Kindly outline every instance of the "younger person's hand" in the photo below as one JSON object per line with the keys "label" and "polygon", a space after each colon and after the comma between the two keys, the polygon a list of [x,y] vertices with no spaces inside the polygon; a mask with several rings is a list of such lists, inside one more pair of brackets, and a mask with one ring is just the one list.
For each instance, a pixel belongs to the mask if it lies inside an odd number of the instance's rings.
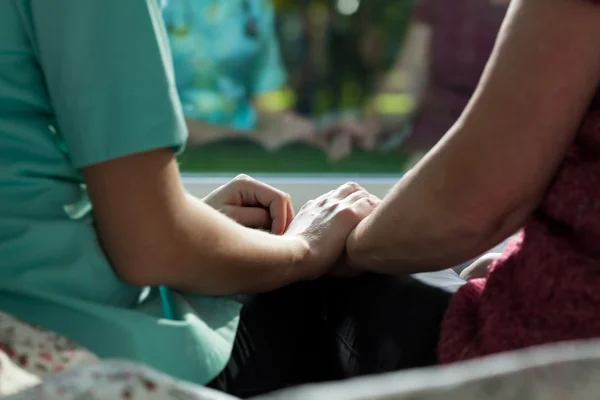
{"label": "younger person's hand", "polygon": [[315,272],[310,274],[316,278],[324,274],[336,264],[345,251],[345,243],[351,231],[366,217],[371,213],[378,204],[380,200],[355,183],[348,183],[309,202],[304,205],[290,225],[285,235],[301,236],[308,245],[309,255],[304,266]]}
{"label": "younger person's hand", "polygon": [[246,227],[269,230],[275,234],[283,234],[294,218],[294,213],[291,198],[288,194],[246,175],[239,175],[234,179],[215,190],[203,199],[205,203]]}

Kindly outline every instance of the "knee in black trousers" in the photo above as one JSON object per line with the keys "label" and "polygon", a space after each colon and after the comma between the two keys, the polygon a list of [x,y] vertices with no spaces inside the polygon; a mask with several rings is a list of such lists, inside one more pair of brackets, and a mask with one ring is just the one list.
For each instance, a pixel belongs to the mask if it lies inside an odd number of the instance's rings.
{"label": "knee in black trousers", "polygon": [[334,289],[328,291],[325,326],[326,332],[323,336],[330,342],[326,347],[328,364],[338,379],[432,365],[437,363],[437,344],[439,340],[441,322],[453,292],[446,289],[426,284],[412,276],[395,277],[379,275],[368,275],[352,281],[331,283]]}
{"label": "knee in black trousers", "polygon": [[442,319],[453,291],[463,283],[452,270],[428,274],[427,283],[415,276],[396,277],[371,274],[351,279],[325,279],[297,284],[269,293],[247,297],[242,312],[240,326],[232,357],[227,367],[209,386],[243,398],[298,384],[340,379],[430,365],[437,363],[436,350]]}

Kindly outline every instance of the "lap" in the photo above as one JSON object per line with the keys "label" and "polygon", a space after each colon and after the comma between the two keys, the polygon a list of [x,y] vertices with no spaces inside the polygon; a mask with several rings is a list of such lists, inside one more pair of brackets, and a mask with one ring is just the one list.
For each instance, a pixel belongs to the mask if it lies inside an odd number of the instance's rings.
{"label": "lap", "polygon": [[246,297],[232,357],[226,369],[209,386],[242,397],[246,397],[302,383],[341,379],[361,375],[385,372],[433,364],[437,361],[436,350],[441,321],[452,294],[463,282],[453,270],[399,277],[370,274],[350,279],[325,279],[297,284],[269,293]]}
{"label": "lap", "polygon": [[244,306],[241,314],[239,327],[230,361],[223,372],[209,384],[210,387],[244,398],[299,384],[324,380],[322,372],[318,370],[319,364],[315,363],[322,351],[323,344],[320,340],[319,326],[322,313],[321,299],[313,294],[318,281],[297,284],[268,293],[243,297]]}
{"label": "lap", "polygon": [[326,347],[330,367],[336,371],[337,378],[347,378],[363,375],[389,372],[404,369],[432,365],[437,363],[436,351],[442,320],[452,295],[464,282],[455,272],[448,270],[439,272],[409,276],[396,276],[368,275],[356,280],[334,283],[327,296],[326,316],[324,337],[330,342]]}

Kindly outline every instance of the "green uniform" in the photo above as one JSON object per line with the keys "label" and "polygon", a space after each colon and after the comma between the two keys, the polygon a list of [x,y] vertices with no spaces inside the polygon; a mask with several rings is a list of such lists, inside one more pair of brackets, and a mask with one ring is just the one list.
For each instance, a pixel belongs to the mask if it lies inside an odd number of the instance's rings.
{"label": "green uniform", "polygon": [[24,320],[59,332],[75,340],[100,356],[137,360],[177,377],[205,385],[222,370],[229,358],[238,322],[240,305],[231,299],[172,294],[168,308],[174,310],[174,319],[162,319],[162,306],[156,290],[129,286],[116,276],[99,244],[80,171],[84,167],[130,154],[165,147],[180,149],[185,142],[187,133],[175,86],[168,43],[157,0],[5,0],[0,2],[0,308]]}

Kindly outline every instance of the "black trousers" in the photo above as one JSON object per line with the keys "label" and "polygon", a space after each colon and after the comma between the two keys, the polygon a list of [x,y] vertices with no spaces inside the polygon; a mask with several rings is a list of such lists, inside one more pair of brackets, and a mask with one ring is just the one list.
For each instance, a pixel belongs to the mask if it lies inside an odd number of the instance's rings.
{"label": "black trousers", "polygon": [[350,279],[325,279],[297,284],[269,293],[246,297],[232,356],[224,371],[207,386],[244,398],[299,384],[337,380],[410,368],[432,365],[437,362],[436,349],[439,337],[440,324],[451,296],[464,282],[451,269],[439,272],[399,277],[370,274]]}

